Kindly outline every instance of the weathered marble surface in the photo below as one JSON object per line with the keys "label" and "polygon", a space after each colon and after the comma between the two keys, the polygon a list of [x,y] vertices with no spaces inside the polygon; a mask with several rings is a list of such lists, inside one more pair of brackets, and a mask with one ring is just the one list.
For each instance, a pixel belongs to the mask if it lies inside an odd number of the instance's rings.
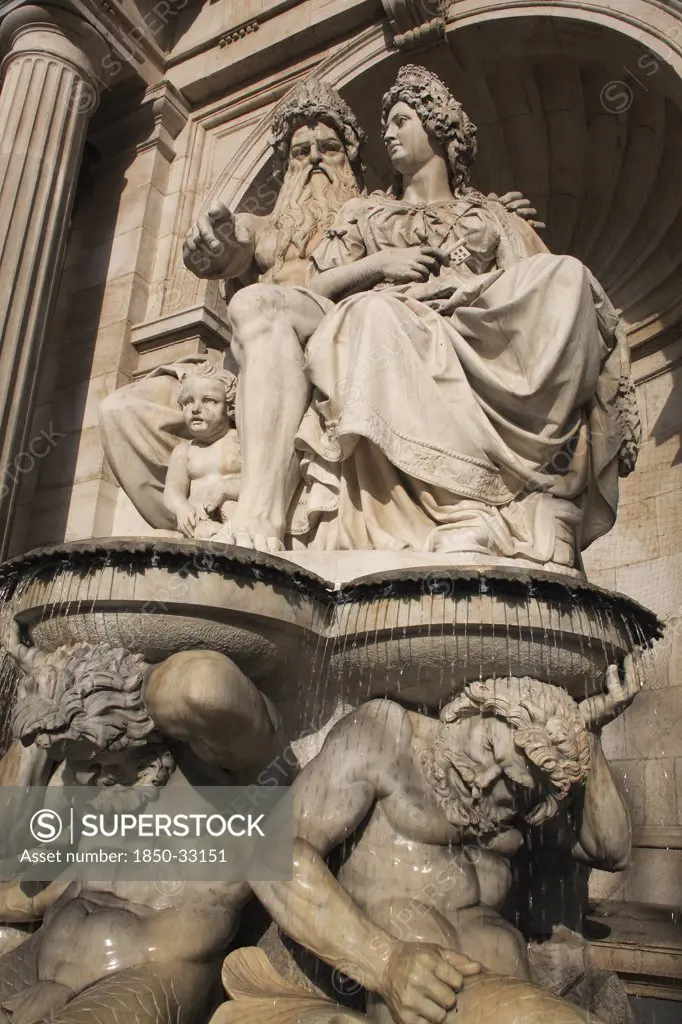
{"label": "weathered marble surface", "polygon": [[[2,643],[23,671],[14,718],[17,739],[0,764],[2,785],[70,784],[105,787],[106,799],[115,801],[117,789],[129,797],[136,786],[229,785],[236,775],[267,763],[276,748],[276,730],[271,706],[228,658],[211,650],[181,653],[150,669],[140,656],[107,644],[82,644],[45,654],[23,643],[16,623],[3,623]],[[237,931],[241,909],[252,895],[246,883],[188,883],[175,891],[150,880],[142,882],[68,883],[57,880],[33,894],[18,881],[0,886],[0,918],[9,922],[45,921],[24,944],[0,957],[0,1003],[15,1024],[32,1024],[47,1015],[60,1024],[96,1018],[111,1024],[133,1018],[141,1024],[205,1020],[216,1000],[219,958]]]}
{"label": "weathered marble surface", "polygon": [[[278,111],[273,128],[274,148],[287,173],[272,217],[236,215],[218,202],[191,229],[184,248],[187,266],[201,276],[249,277],[258,270],[262,284],[238,293],[230,304],[234,354],[240,367],[238,427],[245,453],[240,495],[229,524],[215,535],[224,542],[277,550],[286,533],[295,547],[436,550],[474,559],[479,555],[530,560],[542,565],[580,566],[578,549],[610,527],[617,499],[617,464],[624,473],[632,468],[637,434],[617,318],[596,282],[583,274],[577,262],[548,258],[537,235],[502,204],[466,189],[466,168],[475,155],[475,130],[444,86],[438,84],[428,126],[444,112],[443,144],[464,124],[470,149],[465,159],[450,146],[457,200],[448,186],[422,216],[418,202],[369,199],[359,220],[352,207],[330,228],[345,200],[357,194],[362,182],[359,155],[363,136],[351,111],[338,96],[312,79],[300,86]],[[138,506],[155,526],[168,525],[155,503],[165,454],[179,439],[164,403],[172,380],[186,371],[177,363],[109,397],[102,406],[101,421],[110,461]],[[538,396],[537,421],[557,422],[556,434],[540,438],[535,453],[519,424],[521,385],[498,352],[495,372],[481,376],[469,353],[482,343],[473,324],[458,318],[458,309],[479,306],[485,323],[513,291],[517,303],[518,337],[527,348],[521,364],[542,366],[529,392]],[[380,310],[361,295],[335,314],[326,293],[341,264],[356,264],[365,288],[391,285]],[[397,89],[415,96],[435,80],[418,68]],[[426,166],[446,176],[446,163],[435,142],[424,149]],[[533,356],[545,335],[555,339],[556,355],[540,364]],[[279,384],[264,391],[259,381],[276,353]],[[567,386],[582,359],[587,375],[577,389],[555,386],[561,378]],[[410,246],[419,241],[437,247],[410,265]],[[544,309],[559,308],[566,322],[543,326]],[[448,421],[455,393],[460,397],[461,427]],[[495,427],[480,415],[487,401],[499,411]],[[507,196],[508,205],[533,220],[529,205]],[[406,248],[404,261],[380,270],[379,258],[398,260],[396,249]],[[312,262],[314,292],[302,290],[310,254]],[[338,300],[351,288],[346,276],[330,290]],[[583,308],[585,287],[591,289],[598,316]],[[375,342],[371,324],[381,321],[387,336]],[[512,272],[517,260],[525,275],[523,289]],[[438,349],[453,356],[436,371]],[[307,340],[305,373],[300,366],[300,344]],[[367,323],[368,352],[362,353],[362,323]],[[372,221],[372,244],[362,223]],[[388,307],[394,295],[406,305]],[[354,338],[350,349],[339,330]]]}
{"label": "weathered marble surface", "polygon": [[[561,529],[564,524],[561,516],[555,515],[556,502],[544,503],[549,509],[549,515],[539,515],[536,509],[532,510],[526,520],[526,508],[522,509],[510,524],[504,521],[504,515],[501,514],[503,522],[501,527],[499,519],[492,529],[487,529],[487,536],[480,537],[480,519],[496,518],[490,514],[487,505],[484,509],[476,508],[472,509],[466,508],[461,510],[470,515],[473,513],[474,531],[476,536],[472,539],[467,537],[467,546],[463,550],[468,555],[472,552],[479,555],[492,554],[498,555],[502,552],[503,556],[513,558],[517,554],[513,549],[521,534],[521,544],[530,545],[530,550],[523,550],[522,555],[536,560],[539,564],[546,564],[549,560],[573,567],[579,562],[580,558],[576,556],[576,550],[580,545],[580,540],[577,546],[576,539],[573,535],[576,530],[576,524],[570,523],[566,531]],[[282,535],[284,535],[287,516],[289,515],[288,506],[286,515],[282,515],[278,522],[278,502],[282,505],[287,505],[286,499],[290,491],[292,482],[291,477],[288,472],[289,464],[286,459],[278,461],[274,460],[275,466],[285,467],[286,472],[280,471],[282,479],[274,480],[274,497],[271,488],[268,495],[266,483],[261,472],[254,472],[254,464],[252,458],[246,461],[251,462],[251,466],[246,466],[249,471],[252,484],[258,488],[260,493],[259,500],[264,511],[255,515],[253,510],[257,503],[252,501],[253,489],[249,501],[244,499],[242,503],[244,510],[248,512],[248,516],[243,515],[241,521],[238,514],[235,525],[227,527],[222,538],[226,541],[234,540],[261,548],[277,548],[282,542]],[[299,133],[303,130],[303,135],[299,135],[298,141],[303,140],[303,145],[307,144],[309,148],[307,156],[312,157],[317,147],[327,140],[327,144],[333,143],[330,149],[330,161],[334,162],[334,152],[337,156],[339,168],[343,163],[343,159],[341,155],[341,148],[334,148],[337,142],[348,142],[332,128],[331,133],[322,131],[318,124],[314,129],[308,124],[297,129]],[[243,325],[255,318],[254,309],[266,322],[268,312],[267,303],[259,300],[260,305],[248,305],[255,293],[251,293],[248,300],[241,299],[232,307],[232,314],[236,329],[239,327],[240,317],[240,305],[244,303],[242,314]],[[628,460],[632,460],[632,449],[635,432],[631,430],[631,435],[624,446],[622,442],[626,434],[622,433],[616,437],[612,435],[609,439],[611,445],[609,450],[611,457],[608,461],[611,470],[619,454],[626,457],[621,459],[624,467],[628,468]],[[427,253],[421,252],[419,257],[413,256],[413,260],[410,264],[410,272],[422,273],[419,267],[425,267],[431,271],[440,271],[440,276],[444,279],[446,269],[453,269],[445,266],[446,261]],[[397,539],[398,545],[404,542],[404,531],[403,522],[397,524],[391,523],[391,528],[387,530],[382,529],[380,524],[381,543],[374,546],[383,547],[390,547],[390,543]],[[627,398],[627,374],[622,375],[615,373],[610,383],[610,402],[614,407],[618,398],[622,398],[625,392]],[[295,332],[297,336],[297,343],[304,340],[308,340],[308,329],[312,320],[313,330],[309,332],[310,337],[314,337],[315,330],[314,317],[308,317],[308,322],[300,326],[300,321],[296,321]],[[348,479],[344,479],[343,485],[347,487],[346,497],[350,496],[349,505],[352,509],[355,503],[356,494],[352,494],[352,488],[357,482],[358,473],[355,468],[350,471],[354,474],[355,478],[350,480],[350,484],[348,488]],[[347,531],[347,537],[342,541],[341,546],[354,547],[358,546],[352,529],[346,523],[341,531]],[[282,421],[275,421],[275,428],[272,436],[279,440],[286,438],[291,439],[287,429],[281,430]],[[171,369],[163,386],[170,385],[169,392],[171,399],[175,398],[174,393],[177,389],[175,382],[173,369]],[[308,461],[312,467],[312,477],[317,485],[322,482],[323,487],[329,486],[329,479],[319,480],[320,473],[315,473],[314,457]],[[334,410],[331,417],[326,418],[327,410],[322,413],[317,408],[316,411],[324,422],[322,434],[326,435],[328,426],[334,419]],[[342,407],[347,406],[348,398],[348,387],[344,385],[340,389],[340,396],[339,407],[343,413]],[[322,306],[322,311],[331,314],[332,310],[323,300],[330,297],[326,292],[321,298],[314,299],[318,306]],[[330,402],[338,397],[329,386],[329,381],[326,389],[317,387],[317,391],[322,391],[324,396],[329,391]],[[229,216],[224,215],[224,211],[219,211],[216,215],[216,221],[228,224],[231,223]],[[250,434],[252,441],[255,435],[254,425],[252,421],[251,428],[245,423],[243,432],[245,437]],[[321,535],[321,545],[339,546],[336,538],[330,542],[324,535],[324,530]],[[346,381],[349,375],[342,373],[339,377],[339,372],[335,369],[332,383],[335,384],[341,379]],[[243,364],[242,369],[244,374],[249,357],[245,355],[247,345],[243,345],[242,360]],[[409,501],[405,508],[408,512],[408,519],[413,509],[413,495],[409,495]],[[305,198],[310,201],[305,204],[306,213],[311,208],[315,198],[314,194]],[[625,420],[626,432],[632,425],[627,422],[630,413],[626,410],[621,419]],[[291,347],[289,353],[300,361],[300,347],[294,351]],[[278,415],[283,416],[288,423],[287,417],[291,415],[291,407],[288,412],[281,409]],[[377,496],[372,493],[375,485],[373,480],[366,489],[373,498]],[[423,299],[432,300],[434,296],[421,292],[418,301]],[[267,336],[265,328],[261,322],[259,326],[261,339]],[[500,543],[500,535],[504,533],[506,528],[512,540],[506,537]],[[274,293],[270,292],[267,295],[270,311]],[[542,534],[544,543],[541,547],[536,547],[538,539]],[[328,514],[334,511],[327,503],[323,511]],[[341,268],[337,266],[328,266],[327,273]],[[610,504],[613,505],[613,488],[610,487]],[[245,402],[245,406],[248,406],[256,410],[255,403]],[[336,430],[337,423],[332,423],[334,430],[329,434],[339,434]],[[163,479],[157,481],[157,500],[159,496],[159,482],[163,483]],[[293,383],[300,385],[301,379],[300,374]],[[310,504],[306,502],[303,506],[307,513]],[[374,322],[370,315],[367,323],[371,326]],[[543,521],[543,529],[536,528],[541,520]],[[311,241],[307,238],[303,244],[303,249]],[[507,267],[496,267],[494,272],[501,268],[506,273]],[[363,495],[364,488],[359,486],[359,494]],[[453,526],[452,522],[442,524],[448,527]],[[340,516],[338,516],[334,528],[338,526]],[[551,537],[553,525],[555,530],[555,536]],[[504,218],[504,213],[499,211],[498,216]],[[420,541],[414,545],[419,551]],[[556,534],[560,535],[557,548]],[[188,523],[194,529],[197,523]],[[619,419],[620,413],[616,413],[615,420]],[[239,242],[244,248],[244,238]],[[247,337],[247,344],[251,347],[251,342]],[[318,444],[324,448],[324,440]],[[297,238],[296,242],[292,241],[296,245],[301,240]],[[297,389],[288,389],[288,394]],[[406,263],[402,262],[402,273]],[[550,553],[551,542],[555,542]],[[387,534],[389,543],[384,542]],[[411,9],[420,6],[412,4]],[[171,446],[175,444],[175,440],[171,440]],[[584,312],[583,306],[578,313]],[[247,487],[249,482],[248,473],[247,474]],[[324,458],[323,462],[332,461]],[[310,543],[306,537],[305,544]],[[314,443],[311,448],[314,454]],[[390,463],[391,469],[396,467]],[[396,266],[400,260],[395,260]],[[183,497],[188,497],[188,491]],[[416,259],[417,269],[414,267]],[[275,511],[274,516],[272,512],[273,507]],[[586,537],[590,537],[589,530]],[[247,248],[250,243],[247,239]],[[437,266],[433,263],[435,258]],[[172,430],[168,432],[173,436]],[[313,188],[310,193],[315,193]],[[517,224],[517,229],[522,232]],[[435,298],[440,299],[440,294]],[[329,441],[329,436],[324,439]],[[329,455],[328,450],[324,455]],[[425,541],[423,546],[428,546]],[[427,257],[426,261],[421,257]],[[438,479],[438,485],[442,482]],[[260,292],[261,297],[265,294]],[[228,475],[235,475],[235,472]],[[457,319],[457,315],[452,318]],[[536,504],[541,504],[539,500]],[[570,518],[570,509],[568,517]],[[557,522],[559,527],[557,531]],[[477,549],[481,548],[482,552]],[[421,479],[418,475],[417,479]],[[543,499],[547,496],[543,495]]]}
{"label": "weathered marble surface", "polygon": [[[463,986],[461,1020],[540,1020],[552,1004],[558,1019],[581,1020],[587,1017],[531,985],[525,940],[497,911],[510,887],[509,859],[523,843],[523,823],[541,830],[544,842],[580,860],[618,871],[628,865],[630,819],[597,740],[601,727],[634,700],[642,683],[636,664],[630,658],[622,685],[615,667],[607,673],[606,694],[577,706],[562,690],[534,680],[491,680],[470,685],[436,719],[406,711],[395,702],[372,701],[338,722],[315,757],[293,783],[296,845],[293,883],[252,883],[257,895],[285,931],[343,975],[369,990],[368,1017],[375,1021],[443,1020]],[[253,953],[250,986],[230,986],[235,978],[228,958],[226,988],[235,997],[263,998],[265,987]],[[338,845],[351,839],[341,870],[334,876],[324,861]],[[301,992],[301,1020],[326,1020],[321,1008]],[[292,1020],[291,991],[274,1002],[282,1021]],[[561,803],[572,790],[578,801],[567,815]],[[489,1017],[488,991],[499,1007],[499,1018]],[[224,1020],[238,1019],[238,1008],[227,1004]],[[245,953],[236,955],[239,965],[250,962]],[[480,983],[471,979],[483,965]],[[248,1020],[249,1002],[240,1008]]]}

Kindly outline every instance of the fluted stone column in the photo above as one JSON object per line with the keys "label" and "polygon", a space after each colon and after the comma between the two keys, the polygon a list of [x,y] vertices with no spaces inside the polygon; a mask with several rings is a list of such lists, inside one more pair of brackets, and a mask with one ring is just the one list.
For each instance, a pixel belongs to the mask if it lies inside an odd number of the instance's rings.
{"label": "fluted stone column", "polygon": [[89,119],[98,102],[102,63],[108,52],[104,41],[88,23],[65,10],[47,5],[26,4],[6,15],[0,28],[0,47],[3,53],[0,119],[0,557],[7,553],[19,483],[32,458],[30,430],[39,365],[62,267],[73,200]]}

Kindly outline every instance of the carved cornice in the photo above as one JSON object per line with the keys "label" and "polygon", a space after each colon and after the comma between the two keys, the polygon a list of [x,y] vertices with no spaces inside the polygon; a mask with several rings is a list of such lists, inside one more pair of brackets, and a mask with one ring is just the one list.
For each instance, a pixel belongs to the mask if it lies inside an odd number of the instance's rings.
{"label": "carved cornice", "polygon": [[227,352],[231,338],[231,330],[224,320],[204,305],[200,305],[147,322],[136,325],[132,330],[131,342],[138,354],[136,377],[144,376],[149,371],[183,356],[207,353],[212,351]]}
{"label": "carved cornice", "polygon": [[89,138],[104,158],[118,158],[122,152],[134,149],[138,153],[157,149],[168,161],[172,161],[176,154],[173,143],[186,123],[189,116],[189,109],[180,93],[167,81],[148,88],[138,105],[132,110],[127,110],[122,117],[95,126],[91,129]]}
{"label": "carved cornice", "polygon": [[92,23],[108,40],[115,53],[130,65],[148,85],[154,85],[163,79],[165,65],[165,55],[158,41],[163,25],[143,18],[136,6],[131,0],[68,0],[69,4],[84,18]]}
{"label": "carved cornice", "polygon": [[445,21],[451,0],[382,0],[393,35],[393,44],[400,49],[413,47],[443,36],[445,32]]}

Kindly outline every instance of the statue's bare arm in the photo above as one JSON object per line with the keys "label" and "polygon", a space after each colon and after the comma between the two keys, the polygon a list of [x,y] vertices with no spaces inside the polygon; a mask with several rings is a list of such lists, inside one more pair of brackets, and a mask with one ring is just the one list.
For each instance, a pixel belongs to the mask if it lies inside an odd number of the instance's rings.
{"label": "statue's bare arm", "polygon": [[[34,745],[24,746],[20,740],[15,740],[0,761],[0,786],[41,786],[47,783],[54,764],[48,753]],[[33,647],[22,643],[20,625],[12,614],[4,614],[0,619],[0,644],[21,667],[22,673],[19,682],[20,689],[50,698],[54,696],[52,692],[40,693],[44,682],[35,670],[39,669],[43,655]]]}
{"label": "statue's bare arm", "polygon": [[605,871],[621,871],[628,867],[631,849],[631,826],[629,812],[596,736],[590,738],[591,762],[588,778],[582,790],[576,793],[573,804],[542,825],[541,842],[546,851],[559,850],[572,859]]}
{"label": "statue's bare arm", "polygon": [[56,880],[41,888],[37,887],[35,883],[27,883],[19,879],[13,881],[0,884],[0,920],[4,923],[24,923],[41,921],[47,911],[71,884],[70,880]]}
{"label": "statue's bare arm", "polygon": [[187,269],[200,278],[240,278],[246,275],[254,261],[257,239],[269,219],[246,213],[233,214],[223,202],[213,202],[189,229],[183,247],[183,258]]}
{"label": "statue's bare arm", "polygon": [[612,871],[623,870],[628,866],[631,849],[631,822],[626,804],[604,754],[599,736],[603,727],[624,712],[639,694],[644,682],[640,661],[636,655],[630,654],[625,659],[621,670],[616,664],[608,667],[604,678],[605,692],[581,702],[580,710],[590,737],[591,766],[583,794],[579,797],[580,825],[576,845],[572,853],[575,858]]}
{"label": "statue's bare arm", "polygon": [[610,871],[623,871],[629,864],[631,848],[631,824],[628,809],[603,752],[598,736],[590,736],[591,761],[589,774],[583,791],[576,799],[576,838],[571,851],[571,856],[594,867]]}
{"label": "statue's bare arm", "polygon": [[629,863],[631,848],[631,822],[628,808],[604,754],[599,736],[603,726],[613,720],[626,709],[640,691],[642,684],[641,669],[636,658],[630,655],[624,661],[622,676],[617,665],[609,666],[605,676],[606,692],[584,700],[580,705],[581,714],[589,735],[590,749],[590,770],[582,791],[578,791],[573,805],[568,813],[561,814],[544,826],[545,841],[562,849],[574,859],[604,870],[615,871],[625,870]]}
{"label": "statue's bare arm", "polygon": [[54,763],[47,752],[39,748],[34,744],[25,747],[20,740],[15,740],[0,761],[0,786],[27,786],[38,787],[46,784],[53,768]]}
{"label": "statue's bare arm", "polygon": [[334,301],[350,294],[372,290],[376,285],[383,283],[398,284],[425,281],[432,275],[438,275],[441,267],[449,265],[450,257],[444,250],[425,245],[416,247],[386,249],[362,258],[346,265],[325,270],[312,278],[309,284],[311,290]]}
{"label": "statue's bare arm", "polygon": [[620,715],[634,700],[643,687],[644,680],[640,664],[636,657],[630,653],[624,660],[622,674],[617,665],[608,666],[604,681],[606,691],[586,699],[580,705],[580,710],[587,729],[598,734],[603,727]]}
{"label": "statue's bare arm", "polygon": [[170,513],[175,517],[177,528],[184,536],[194,537],[194,530],[200,518],[206,518],[199,509],[195,508],[189,501],[190,481],[187,452],[188,442],[180,443],[175,448],[171,454],[167,471],[163,496],[163,503]]}
{"label": "statue's bare arm", "polygon": [[146,708],[160,731],[168,737],[187,744],[204,764],[228,771],[237,771],[250,766],[264,764],[276,754],[277,734],[273,711],[265,697],[228,657],[217,652],[205,650],[183,652],[173,655],[150,670],[145,681],[143,694]]}
{"label": "statue's bare arm", "polygon": [[331,731],[319,755],[308,765],[294,783],[294,876],[291,882],[256,882],[251,886],[277,923],[292,937],[329,964],[383,997],[397,1024],[436,1024],[443,1020],[443,1011],[453,1008],[464,975],[477,973],[480,967],[456,952],[433,945],[401,942],[389,935],[353,902],[326,866],[324,857],[357,829],[379,799],[387,794],[409,748],[411,729],[406,711],[390,701],[373,701],[348,716]]}
{"label": "statue's bare arm", "polygon": [[[293,784],[294,830],[294,881],[281,883],[253,883],[256,894],[280,925],[294,938],[332,966],[342,967],[347,974],[355,966],[355,977],[372,988],[378,988],[385,965],[385,950],[396,944],[359,910],[328,869],[324,859],[334,848],[351,835],[371,810],[381,791],[380,779],[383,774],[383,750],[394,748],[396,735],[387,744],[387,718],[399,720],[401,711],[384,701],[388,712],[383,721],[375,701],[346,718],[331,731],[320,753],[302,772]],[[400,735],[401,725],[395,721],[395,732]]]}

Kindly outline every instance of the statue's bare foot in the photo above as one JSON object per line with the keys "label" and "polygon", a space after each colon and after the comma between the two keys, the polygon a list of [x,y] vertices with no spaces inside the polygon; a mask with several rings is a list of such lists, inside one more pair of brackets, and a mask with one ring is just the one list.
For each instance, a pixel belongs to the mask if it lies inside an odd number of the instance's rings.
{"label": "statue's bare foot", "polygon": [[264,517],[253,517],[243,516],[238,513],[233,514],[216,535],[213,539],[223,543],[256,550],[273,553],[284,550],[283,538],[283,530],[277,528],[271,521]]}

